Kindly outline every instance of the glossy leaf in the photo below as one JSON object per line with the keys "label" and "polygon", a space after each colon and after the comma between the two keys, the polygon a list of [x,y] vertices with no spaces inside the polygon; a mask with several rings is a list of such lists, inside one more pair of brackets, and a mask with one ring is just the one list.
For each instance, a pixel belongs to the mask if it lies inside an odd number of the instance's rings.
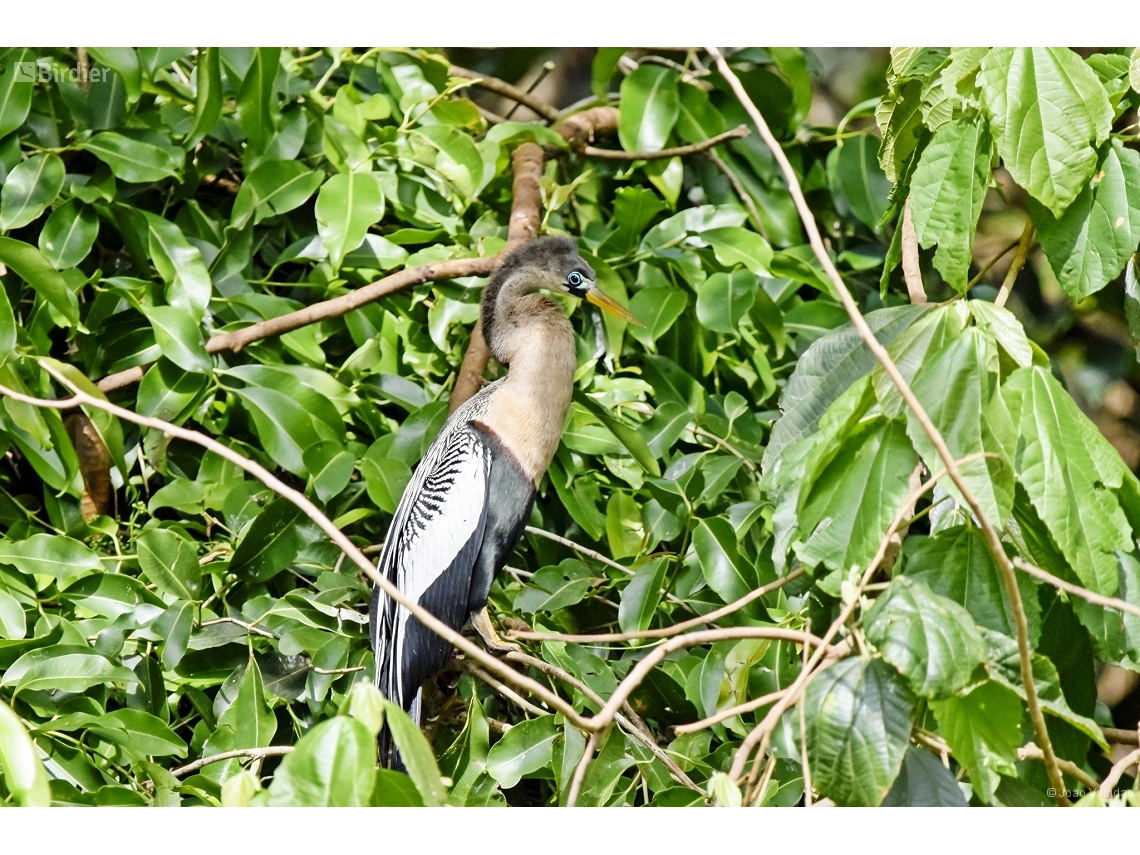
{"label": "glossy leaf", "polygon": [[385,707],[385,718],[401,757],[426,806],[433,807],[445,804],[447,800],[447,793],[431,748],[424,736],[398,705],[388,702]]}
{"label": "glossy leaf", "polygon": [[369,227],[381,219],[384,212],[384,195],[378,182],[371,173],[355,172],[347,174],[334,175],[321,186],[316,205],[318,233],[329,252],[329,258],[334,270],[339,268],[346,254],[360,246]]}
{"label": "glossy leaf", "polygon": [[0,702],[0,768],[6,788],[16,805],[28,807],[48,807],[52,800],[47,776],[30,737],[17,716],[5,703]]}
{"label": "glossy leaf", "polygon": [[199,568],[196,551],[191,542],[171,529],[156,529],[145,531],[138,539],[138,558],[143,572],[160,592],[178,599],[193,601],[198,599],[201,572]]}
{"label": "glossy leaf", "polygon": [[42,298],[53,306],[72,325],[78,324],[79,315],[77,298],[66,282],[39,250],[23,242],[5,237],[0,237],[0,261],[31,285]]}
{"label": "glossy leaf", "polygon": [[554,715],[548,715],[525,721],[513,727],[491,749],[487,758],[487,771],[504,789],[514,787],[524,777],[532,774],[549,765],[551,761],[553,743],[558,734]]}
{"label": "glossy leaf", "polygon": [[36,155],[18,164],[9,174],[0,193],[0,230],[10,230],[22,227],[38,218],[59,193],[63,185],[66,170],[61,159],[53,153]]}
{"label": "glossy leaf", "polygon": [[99,233],[99,220],[93,208],[73,198],[54,210],[45,224],[38,241],[40,250],[48,261],[58,270],[74,267],[89,254]]}
{"label": "glossy leaf", "polygon": [[971,783],[984,801],[990,801],[999,783],[1001,774],[1016,775],[1014,764],[1021,739],[1022,703],[1015,693],[993,681],[987,681],[965,695],[930,703],[940,730],[958,761],[969,770]]}
{"label": "glossy leaf", "polygon": [[86,150],[108,165],[116,177],[128,182],[141,183],[160,181],[166,178],[180,178],[183,166],[182,152],[175,148],[134,139],[112,131],[103,131],[85,141],[76,144],[78,148]]}
{"label": "glossy leaf", "polygon": [[618,129],[619,140],[626,151],[657,151],[664,148],[679,113],[679,98],[675,71],[662,66],[648,63],[641,65],[621,83],[621,117]]}
{"label": "glossy leaf", "polygon": [[268,804],[272,806],[315,807],[362,807],[370,803],[375,777],[375,741],[368,729],[356,719],[343,716],[337,716],[316,725],[297,742],[295,750],[285,757],[274,776],[268,795]]}

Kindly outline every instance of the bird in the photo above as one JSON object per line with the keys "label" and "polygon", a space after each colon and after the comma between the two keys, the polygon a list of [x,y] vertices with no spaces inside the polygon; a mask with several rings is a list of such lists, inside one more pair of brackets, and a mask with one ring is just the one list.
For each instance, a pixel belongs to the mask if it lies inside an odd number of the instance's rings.
{"label": "bird", "polygon": [[[577,362],[574,331],[565,310],[549,293],[563,293],[583,298],[626,322],[639,323],[631,313],[597,287],[595,271],[582,258],[573,238],[547,236],[534,239],[511,251],[488,279],[481,301],[481,329],[491,355],[508,369],[506,376],[486,386],[453,412],[417,467],[396,510],[377,564],[378,571],[407,597],[458,632],[469,620],[489,651],[500,655],[518,647],[501,641],[485,609],[492,582],[518,544],[529,519],[540,482],[559,445],[570,405]],[[375,656],[375,684],[390,702],[399,703],[417,726],[421,724],[422,683],[450,659],[451,646],[375,585],[369,609],[370,636]],[[386,727],[380,732],[380,762],[398,770],[403,765]]]}

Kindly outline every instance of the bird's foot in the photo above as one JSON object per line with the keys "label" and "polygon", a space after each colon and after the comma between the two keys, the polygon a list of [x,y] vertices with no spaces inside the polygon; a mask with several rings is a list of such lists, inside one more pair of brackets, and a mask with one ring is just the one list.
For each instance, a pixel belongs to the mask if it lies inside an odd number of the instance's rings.
{"label": "bird's foot", "polygon": [[513,652],[517,652],[521,650],[519,645],[502,640],[494,628],[486,608],[471,614],[471,625],[480,636],[488,652],[501,656]]}

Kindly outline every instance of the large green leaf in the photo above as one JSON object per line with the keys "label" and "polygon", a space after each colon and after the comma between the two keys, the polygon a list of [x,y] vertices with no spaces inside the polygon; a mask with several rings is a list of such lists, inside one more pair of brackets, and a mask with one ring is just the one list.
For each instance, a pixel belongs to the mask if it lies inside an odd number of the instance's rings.
{"label": "large green leaf", "polygon": [[385,197],[376,176],[368,171],[334,175],[322,185],[316,203],[316,212],[318,233],[329,253],[329,259],[334,271],[338,270],[346,254],[360,246],[370,226],[379,221],[383,217]]}
{"label": "large green leaf", "polygon": [[622,632],[636,632],[648,629],[661,599],[668,562],[664,559],[654,559],[639,568],[623,591],[618,614],[619,624]]}
{"label": "large green leaf", "polygon": [[1079,301],[1098,291],[1119,275],[1140,242],[1140,153],[1126,147],[1115,138],[1103,149],[1092,181],[1083,185],[1078,196],[1059,218],[1045,207],[1031,203],[1030,210],[1039,232],[1040,241],[1063,288],[1074,301]]}
{"label": "large green leaf", "polygon": [[[268,747],[276,731],[277,725],[276,718],[266,702],[261,672],[255,660],[251,657],[242,675],[235,698],[217,720],[217,728],[203,746],[202,753],[204,757],[238,748]],[[234,761],[226,761],[224,765],[236,768]]]}
{"label": "large green leaf", "polygon": [[324,180],[323,172],[306,168],[305,164],[295,161],[266,160],[259,163],[242,184],[231,212],[230,225],[236,229],[242,229],[252,218],[255,225],[270,216],[285,213],[298,207],[306,201]]}
{"label": "large green leaf", "polygon": [[56,208],[48,219],[40,233],[38,245],[47,260],[58,270],[74,267],[90,253],[99,231],[99,221],[94,208],[73,198]]}
{"label": "large green leaf", "polygon": [[952,772],[931,752],[913,745],[908,748],[899,774],[882,803],[884,807],[901,806],[926,807],[967,807],[968,803]]}
{"label": "large green leaf", "polygon": [[0,261],[26,281],[40,296],[57,310],[73,325],[77,324],[79,319],[78,301],[75,294],[64,279],[38,249],[12,238],[0,237]]}
{"label": "large green leaf", "polygon": [[693,544],[705,581],[726,603],[739,599],[759,585],[754,570],[737,548],[735,531],[727,520],[721,517],[700,521],[693,533]]}
{"label": "large green leaf", "polygon": [[256,154],[264,151],[274,131],[274,120],[277,109],[274,97],[274,83],[279,70],[280,48],[255,48],[253,58],[237,96],[238,115],[250,147]]}
{"label": "large green leaf", "polygon": [[927,248],[937,244],[934,264],[953,288],[963,292],[972,256],[973,237],[989,180],[992,143],[985,125],[975,120],[959,119],[940,128],[923,151],[911,179],[910,204],[916,235],[922,247]]}
{"label": "large green leaf", "polygon": [[447,791],[440,774],[438,766],[430,745],[424,736],[399,705],[389,702],[385,706],[385,719],[409,775],[415,784],[425,805],[431,807],[443,805],[447,800]]}
{"label": "large green leaf", "polygon": [[946,740],[958,762],[969,771],[971,783],[984,802],[990,802],[1003,774],[1016,776],[1017,748],[1022,744],[1021,725],[1023,710],[1021,701],[1012,690],[992,680],[984,683],[964,695],[930,703],[942,736]]}
{"label": "large green leaf", "polygon": [[116,177],[126,182],[141,183],[160,181],[166,178],[180,178],[183,166],[183,152],[175,147],[137,140],[112,131],[102,131],[86,141],[76,143],[77,147],[92,153],[109,167]]}
{"label": "large green leaf", "polygon": [[9,174],[0,193],[0,230],[9,230],[19,228],[37,219],[54,200],[62,188],[65,176],[65,168],[62,160],[54,153],[36,155],[18,164]]}
{"label": "large green leaf", "polygon": [[154,332],[156,342],[160,348],[164,357],[186,371],[209,374],[212,364],[205,347],[205,343],[201,328],[193,316],[187,313],[183,308],[174,306],[152,306],[145,312]]}
{"label": "large green leaf", "polygon": [[[51,795],[47,776],[33,743],[18,717],[4,702],[0,700],[0,770],[6,788],[16,805],[31,807],[48,807],[51,803]],[[0,85],[4,79],[0,76]]]}
{"label": "large green leaf", "polygon": [[876,806],[883,800],[899,772],[909,741],[916,700],[895,670],[881,660],[852,657],[829,668],[811,682],[802,702],[807,712],[807,746],[813,781],[820,791],[838,804]]}
{"label": "large green leaf", "polygon": [[370,803],[374,783],[376,747],[374,737],[360,720],[344,716],[336,716],[316,725],[298,741],[293,752],[287,755],[276,772],[268,796],[268,804],[273,806],[362,807]]}
{"label": "large green leaf", "polygon": [[876,150],[878,143],[871,134],[860,134],[843,142],[829,153],[827,159],[827,173],[832,194],[838,204],[844,204],[856,218],[873,230],[877,230],[882,219],[887,210],[890,185],[877,159]]}
{"label": "large green leaf", "polygon": [[808,474],[810,487],[802,501],[798,526],[804,541],[795,549],[802,562],[811,565],[820,563],[845,574],[854,564],[864,568],[873,556],[891,521],[898,512],[908,491],[908,477],[918,460],[902,423],[880,417],[861,424],[847,435],[839,452],[821,468]]}
{"label": "large green leaf", "polygon": [[[309,474],[303,459],[304,451],[312,445],[326,440],[344,441],[343,423],[335,413],[335,409],[328,399],[311,390],[299,390],[295,396],[277,390],[260,386],[248,386],[234,391],[252,416],[258,435],[266,450],[278,465],[294,474],[305,476]],[[334,429],[328,411],[332,410],[332,415],[341,430]]]}
{"label": "large green leaf", "polygon": [[59,588],[67,587],[72,581],[92,573],[102,572],[103,566],[98,556],[82,543],[66,536],[40,533],[19,541],[0,540],[0,563],[11,564],[25,574],[55,580]]}
{"label": "large green leaf", "polygon": [[[783,416],[774,424],[764,456],[763,468],[766,473],[774,468],[786,448],[815,430],[820,418],[836,399],[858,379],[868,373],[877,362],[853,327],[846,324],[812,344],[800,358],[784,389],[780,403]],[[924,310],[921,306],[903,306],[878,310],[867,314],[867,322],[881,343],[889,345],[897,335],[917,320]]]}
{"label": "large green leaf", "polygon": [[1094,71],[1072,50],[1063,48],[997,48],[983,58],[978,78],[1002,160],[1016,182],[1059,217],[1092,176],[1096,165],[1096,147],[1106,140],[1114,115],[1104,87]]}
{"label": "large green leaf", "polygon": [[699,287],[696,310],[698,318],[703,326],[714,331],[726,333],[736,332],[737,326],[754,304],[758,284],[756,276],[744,268],[728,273],[715,273],[707,278]]}
{"label": "large green leaf", "polygon": [[1118,454],[1097,431],[1089,429],[1087,418],[1048,370],[1036,367],[1019,369],[1010,376],[1002,390],[1020,434],[1015,470],[1035,509],[1082,584],[1101,594],[1112,595],[1118,586],[1117,563],[1113,550],[1130,551],[1133,545],[1131,529],[1114,490],[1120,489],[1126,473]]}
{"label": "large green leaf", "polygon": [[[973,326],[935,352],[926,354],[911,387],[944,439],[955,461],[982,452],[1001,455],[999,459],[974,459],[958,465],[968,488],[978,499],[987,518],[1000,528],[1008,519],[1012,510],[1014,486],[1013,460],[1008,455],[1016,447],[1016,433],[1000,394],[996,392],[997,375],[990,371],[990,350],[986,333]],[[939,471],[944,465],[924,429],[908,408],[907,415],[907,433],[931,471]],[[956,486],[951,484],[947,489],[964,505]]]}
{"label": "large green leaf", "polygon": [[0,71],[0,138],[4,137],[24,124],[30,110],[35,80],[35,71],[30,77],[27,73],[28,63],[35,63],[36,52],[28,48],[21,48],[10,51]]}
{"label": "large green leaf", "polygon": [[627,151],[657,151],[664,148],[670,133],[679,116],[679,98],[676,72],[663,66],[645,63],[641,65],[631,74],[623,80],[620,88],[621,100],[621,114],[618,132],[620,142]]}
{"label": "large green leaf", "polygon": [[974,671],[987,657],[985,644],[970,614],[954,601],[933,593],[926,585],[909,575],[895,578],[865,617],[864,624],[868,640],[880,650],[886,660],[899,669],[917,695],[929,698],[939,698],[954,694],[969,682]]}
{"label": "large green leaf", "polygon": [[252,581],[266,581],[284,570],[297,556],[304,544],[304,534],[296,523],[304,514],[295,504],[281,496],[265,507],[250,526],[235,550],[228,569],[238,577]]}
{"label": "large green leaf", "polygon": [[0,686],[14,687],[14,695],[26,691],[60,690],[66,692],[82,692],[90,687],[113,681],[128,683],[138,682],[134,672],[112,661],[94,650],[77,645],[62,644],[40,649],[32,650],[20,657],[8,668],[0,682]]}
{"label": "large green leaf", "polygon": [[172,530],[155,528],[144,531],[138,540],[138,559],[143,572],[160,592],[178,599],[193,601],[198,599],[201,576],[195,546],[191,541]]}
{"label": "large green leaf", "polygon": [[199,249],[191,244],[176,224],[165,219],[149,213],[145,214],[149,251],[156,268],[167,285],[167,300],[171,306],[182,310],[195,321],[201,321],[213,291],[212,281]]}
{"label": "large green leaf", "polygon": [[524,777],[532,774],[550,765],[552,756],[552,747],[559,730],[553,715],[547,715],[519,723],[513,727],[491,749],[487,757],[487,771],[505,790],[514,787]]}
{"label": "large green leaf", "polygon": [[221,75],[220,50],[215,47],[207,47],[199,54],[196,65],[196,84],[194,120],[182,143],[184,149],[190,150],[202,140],[214,127],[221,115],[222,110],[223,88]]}

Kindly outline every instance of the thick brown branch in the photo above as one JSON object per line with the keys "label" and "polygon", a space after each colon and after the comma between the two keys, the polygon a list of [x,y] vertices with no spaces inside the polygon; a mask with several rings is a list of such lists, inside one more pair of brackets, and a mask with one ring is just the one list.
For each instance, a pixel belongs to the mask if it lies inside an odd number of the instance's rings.
{"label": "thick brown branch", "polygon": [[473,80],[475,85],[515,101],[527,107],[548,122],[553,122],[558,118],[559,112],[556,108],[544,103],[526,91],[502,80],[461,67],[453,65],[449,69],[450,75]]}
{"label": "thick brown branch", "polygon": [[581,152],[599,137],[616,134],[620,120],[620,113],[618,109],[610,106],[599,106],[573,114],[558,123],[555,129],[567,142],[574,151]]}
{"label": "thick brown branch", "polygon": [[[944,463],[948,474],[978,521],[989,549],[1000,569],[1005,590],[1015,617],[1021,678],[1026,692],[1026,699],[1037,742],[1042,749],[1051,786],[1056,791],[1058,804],[1067,804],[1063,779],[1059,770],[1039,699],[1033,674],[1026,615],[1016,580],[1016,572],[996,530],[985,514],[980,502],[965,482],[959,467],[945,441],[884,346],[876,338],[827,252],[810,208],[805,199],[794,169],[760,112],[720,52],[715,48],[708,48],[720,71],[747,112],[779,164],[804,226],[814,253],[828,276],[853,325],[869,349],[883,367]],[[1026,253],[1031,233],[1028,228],[1023,243]],[[734,762],[734,777],[739,777],[742,770]]]}
{"label": "thick brown branch", "polygon": [[628,151],[612,149],[601,149],[586,145],[580,152],[586,156],[602,159],[626,161],[665,159],[704,152],[727,141],[747,136],[750,132],[746,125],[741,125],[736,128],[711,138],[693,144],[654,151]]}
{"label": "thick brown branch", "polygon": [[1132,745],[1140,745],[1140,734],[1135,730],[1129,730],[1117,728],[1103,727],[1101,729],[1106,741],[1117,744]]}

